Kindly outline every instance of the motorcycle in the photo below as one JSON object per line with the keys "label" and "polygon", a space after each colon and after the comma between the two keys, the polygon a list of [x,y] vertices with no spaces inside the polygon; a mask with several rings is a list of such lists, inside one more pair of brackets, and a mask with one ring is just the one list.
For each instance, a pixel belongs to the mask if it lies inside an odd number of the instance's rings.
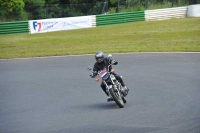
{"label": "motorcycle", "polygon": [[[127,102],[125,98],[125,94],[123,93],[121,83],[117,80],[113,74],[114,73],[114,69],[109,70],[110,66],[114,65],[113,64],[109,64],[108,68],[103,69],[103,70],[98,72],[96,77],[95,80],[97,82],[99,82],[99,78],[101,78],[103,82],[106,86],[106,90],[109,95],[112,96],[113,99],[120,108],[123,108],[126,102]],[[92,71],[92,69],[89,65],[88,70],[88,71]],[[110,58],[113,56],[110,54],[107,56]]]}

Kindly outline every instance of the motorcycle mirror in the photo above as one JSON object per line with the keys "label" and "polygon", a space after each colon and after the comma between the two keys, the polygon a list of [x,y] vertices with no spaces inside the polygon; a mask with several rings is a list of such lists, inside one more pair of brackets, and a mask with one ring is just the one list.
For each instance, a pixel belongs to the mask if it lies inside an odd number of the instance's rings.
{"label": "motorcycle mirror", "polygon": [[89,71],[91,71],[92,69],[89,65],[87,69]]}
{"label": "motorcycle mirror", "polygon": [[112,54],[110,54],[109,53],[108,58],[112,58]]}

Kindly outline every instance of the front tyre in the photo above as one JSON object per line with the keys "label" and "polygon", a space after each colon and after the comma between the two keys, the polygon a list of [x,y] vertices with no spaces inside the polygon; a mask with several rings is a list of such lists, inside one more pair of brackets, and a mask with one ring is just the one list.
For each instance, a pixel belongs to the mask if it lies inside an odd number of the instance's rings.
{"label": "front tyre", "polygon": [[114,90],[112,87],[109,91],[114,100],[119,107],[122,108],[124,107],[124,103],[122,97],[121,99],[121,94],[117,93],[119,92],[114,92]]}
{"label": "front tyre", "polygon": [[125,104],[127,102],[125,98],[123,97],[122,99]]}

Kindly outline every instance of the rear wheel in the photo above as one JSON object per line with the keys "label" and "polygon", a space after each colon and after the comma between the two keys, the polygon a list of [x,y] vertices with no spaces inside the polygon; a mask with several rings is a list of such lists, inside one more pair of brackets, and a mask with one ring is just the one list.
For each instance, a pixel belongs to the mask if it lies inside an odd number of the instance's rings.
{"label": "rear wheel", "polygon": [[123,108],[124,106],[124,102],[122,98],[121,99],[121,94],[117,92],[114,92],[114,89],[112,88],[109,90],[111,95],[116,103],[120,108]]}

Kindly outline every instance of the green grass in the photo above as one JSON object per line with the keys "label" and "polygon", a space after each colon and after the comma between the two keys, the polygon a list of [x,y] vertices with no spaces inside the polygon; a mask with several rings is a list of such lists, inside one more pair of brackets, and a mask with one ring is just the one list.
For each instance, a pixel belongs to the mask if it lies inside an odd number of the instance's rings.
{"label": "green grass", "polygon": [[101,50],[106,53],[143,52],[200,52],[200,18],[185,18],[183,19],[175,19],[159,21],[139,22],[106,26],[102,26],[94,28],[83,29],[62,31],[37,34],[20,34],[14,35],[0,36],[0,59],[15,58],[30,57],[53,56],[69,55],[86,54],[94,54],[97,50]]}

